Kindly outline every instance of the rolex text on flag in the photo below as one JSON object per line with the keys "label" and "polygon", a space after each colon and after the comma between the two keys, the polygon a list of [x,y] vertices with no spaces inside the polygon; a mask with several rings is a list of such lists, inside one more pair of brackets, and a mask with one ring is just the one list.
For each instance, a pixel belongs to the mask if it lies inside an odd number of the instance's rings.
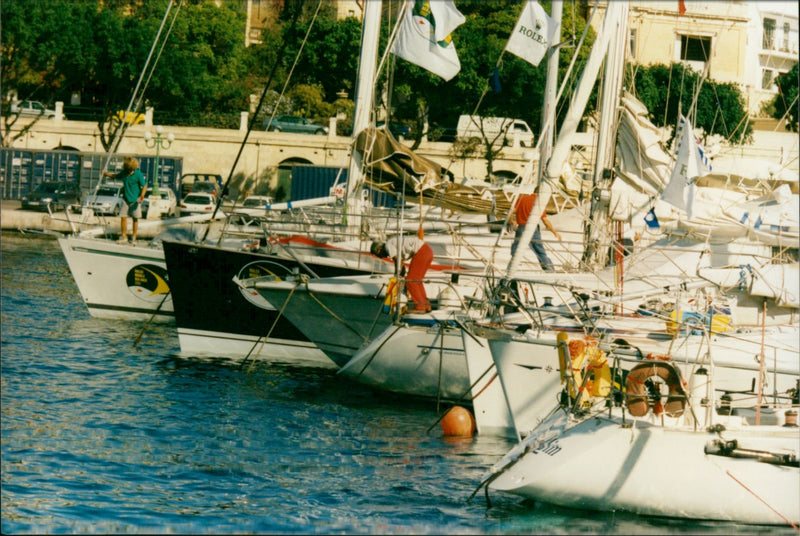
{"label": "rolex text on flag", "polygon": [[538,1],[528,0],[504,49],[534,65],[538,65],[548,49],[553,43],[555,36],[556,24],[546,13]]}

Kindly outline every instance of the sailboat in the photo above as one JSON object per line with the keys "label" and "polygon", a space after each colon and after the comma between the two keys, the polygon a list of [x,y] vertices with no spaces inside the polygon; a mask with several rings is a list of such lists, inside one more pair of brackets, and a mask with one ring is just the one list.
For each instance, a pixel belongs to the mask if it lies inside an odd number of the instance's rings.
{"label": "sailboat", "polygon": [[[520,442],[489,470],[478,487],[487,489],[574,508],[626,512],[663,517],[729,521],[748,524],[797,525],[800,518],[800,429],[797,425],[797,390],[792,401],[759,401],[758,405],[721,412],[714,404],[715,374],[714,363],[682,373],[671,361],[655,360],[636,361],[611,353],[605,356],[609,364],[598,365],[593,361],[575,369],[562,361],[562,377],[566,383],[561,401],[524,440]],[[626,370],[625,391],[611,380],[621,368]]]}

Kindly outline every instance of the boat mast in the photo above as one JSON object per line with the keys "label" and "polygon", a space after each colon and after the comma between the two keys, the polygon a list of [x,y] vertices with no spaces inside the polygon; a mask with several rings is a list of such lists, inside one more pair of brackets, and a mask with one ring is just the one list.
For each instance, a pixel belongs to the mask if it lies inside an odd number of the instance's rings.
{"label": "boat mast", "polygon": [[623,73],[628,41],[627,37],[628,4],[622,1],[619,23],[613,31],[606,61],[600,101],[600,119],[593,177],[593,188],[588,222],[585,231],[585,248],[582,261],[586,266],[599,268],[605,266],[608,260],[608,249],[601,246],[610,242],[606,239],[609,230],[608,205],[611,184],[613,179],[613,171],[617,129],[619,125],[618,117],[620,97],[622,90]]}
{"label": "boat mast", "polygon": [[541,215],[546,208],[552,195],[551,183],[557,181],[564,163],[569,155],[573,138],[583,114],[593,86],[609,47],[610,36],[615,30],[623,8],[623,2],[609,2],[601,27],[578,83],[577,88],[571,99],[568,111],[556,141],[545,171],[539,182],[539,190],[532,211],[520,240],[520,244],[510,262],[506,274],[506,280],[515,276],[526,250],[536,228],[540,224]]}
{"label": "boat mast", "polygon": [[[539,177],[544,173],[544,167],[553,145],[555,121],[551,119],[551,114],[555,114],[556,106],[556,94],[558,86],[558,71],[560,47],[552,45],[548,52],[548,57],[544,107],[541,122],[539,168]],[[551,17],[555,26],[554,34],[556,43],[560,41],[563,6],[562,0],[553,0]]]}
{"label": "boat mast", "polygon": [[[381,0],[371,0],[365,2],[361,49],[356,92],[354,118],[352,133],[352,141],[353,145],[358,134],[369,126],[374,97],[374,85],[378,53],[379,32],[382,4]],[[351,157],[348,171],[347,186],[345,197],[345,222],[350,230],[360,230],[360,190],[363,184],[362,155],[351,147]]]}

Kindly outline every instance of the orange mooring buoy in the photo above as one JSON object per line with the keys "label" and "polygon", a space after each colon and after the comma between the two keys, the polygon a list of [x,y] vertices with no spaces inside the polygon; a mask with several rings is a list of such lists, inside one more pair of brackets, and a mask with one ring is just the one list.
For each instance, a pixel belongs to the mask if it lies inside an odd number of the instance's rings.
{"label": "orange mooring buoy", "polygon": [[476,427],[474,417],[470,411],[460,406],[453,406],[445,415],[441,421],[442,430],[445,436],[471,437],[474,433]]}

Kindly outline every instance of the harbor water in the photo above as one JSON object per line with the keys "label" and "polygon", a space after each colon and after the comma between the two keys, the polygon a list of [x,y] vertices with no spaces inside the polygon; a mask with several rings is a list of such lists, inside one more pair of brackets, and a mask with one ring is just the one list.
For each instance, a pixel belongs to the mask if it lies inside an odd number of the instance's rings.
{"label": "harbor water", "polygon": [[315,368],[268,361],[242,367],[238,361],[181,355],[174,325],[149,325],[136,348],[133,343],[146,324],[90,318],[55,239],[48,237],[2,233],[2,346],[1,350],[2,440],[2,534],[107,533],[450,534],[677,534],[794,533],[791,529],[708,522],[692,522],[559,508],[490,492],[491,507],[482,491],[467,501],[490,466],[513,446],[510,440],[492,437],[444,438],[436,422],[436,403],[406,400],[342,381],[333,368]]}

